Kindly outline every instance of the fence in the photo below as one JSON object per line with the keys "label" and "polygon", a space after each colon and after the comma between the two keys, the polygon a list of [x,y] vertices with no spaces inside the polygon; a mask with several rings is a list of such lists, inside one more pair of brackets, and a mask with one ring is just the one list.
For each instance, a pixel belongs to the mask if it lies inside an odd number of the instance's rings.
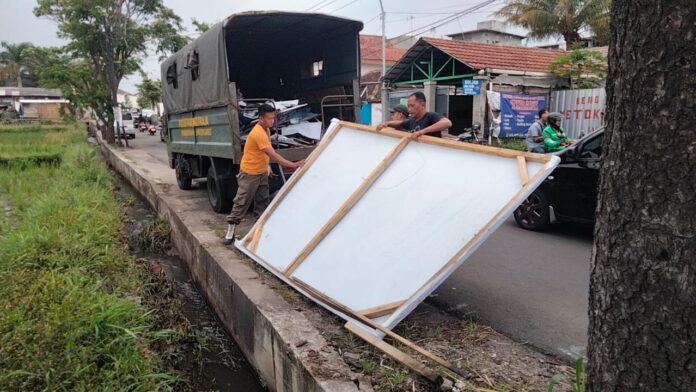
{"label": "fence", "polygon": [[606,94],[604,88],[598,88],[594,89],[570,90],[555,91],[551,93],[550,103],[550,112],[559,112],[565,116],[563,127],[569,137],[575,139],[579,138],[582,134],[586,134],[599,128],[604,125],[604,115],[606,99]]}

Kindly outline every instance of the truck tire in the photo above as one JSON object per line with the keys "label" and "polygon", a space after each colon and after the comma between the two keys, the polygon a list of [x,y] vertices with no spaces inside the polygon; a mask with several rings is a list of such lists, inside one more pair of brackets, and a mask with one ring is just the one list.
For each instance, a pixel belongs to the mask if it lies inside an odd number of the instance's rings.
{"label": "truck tire", "polygon": [[175,172],[178,185],[180,189],[185,190],[190,190],[192,187],[192,175],[190,165],[187,159],[180,155],[176,158],[175,165]]}
{"label": "truck tire", "polygon": [[219,176],[217,176],[213,165],[211,165],[208,170],[207,175],[207,189],[209,202],[213,210],[218,213],[229,213],[231,209],[233,200],[232,187],[229,180],[226,180]]}

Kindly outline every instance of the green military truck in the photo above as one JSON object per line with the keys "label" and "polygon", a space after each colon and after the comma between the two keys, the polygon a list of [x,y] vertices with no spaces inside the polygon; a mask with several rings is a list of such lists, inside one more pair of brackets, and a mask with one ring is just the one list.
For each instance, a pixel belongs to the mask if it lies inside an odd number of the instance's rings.
{"label": "green military truck", "polygon": [[[161,64],[161,74],[165,123],[163,128],[171,167],[175,170],[178,186],[182,189],[191,189],[194,178],[206,178],[209,201],[214,211],[222,213],[229,211],[236,191],[236,180],[246,135],[251,120],[248,114],[257,103],[297,100],[314,112],[325,128],[333,117],[354,121],[359,118],[359,93],[360,59],[359,34],[362,22],[319,14],[279,12],[247,12],[233,15],[214,26]],[[303,146],[277,149],[280,154],[290,160],[304,159],[314,147]],[[276,164],[273,170],[279,174],[275,188],[281,187],[285,172]]]}

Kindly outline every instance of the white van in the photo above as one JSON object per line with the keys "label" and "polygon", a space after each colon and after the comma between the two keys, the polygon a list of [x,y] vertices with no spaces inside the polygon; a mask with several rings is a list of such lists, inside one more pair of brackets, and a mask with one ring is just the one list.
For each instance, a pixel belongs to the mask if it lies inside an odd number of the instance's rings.
{"label": "white van", "polygon": [[123,132],[122,136],[123,136],[129,139],[135,139],[136,130],[134,126],[133,115],[130,111],[122,111],[122,121],[121,128]]}

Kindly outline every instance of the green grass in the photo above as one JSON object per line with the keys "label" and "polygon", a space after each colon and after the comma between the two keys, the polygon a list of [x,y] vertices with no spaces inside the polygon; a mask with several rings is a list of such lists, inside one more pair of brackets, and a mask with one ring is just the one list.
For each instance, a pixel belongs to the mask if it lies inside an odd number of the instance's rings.
{"label": "green grass", "polygon": [[0,390],[70,390],[95,391],[120,390],[137,391],[170,390],[176,381],[174,377],[160,371],[162,365],[152,346],[166,337],[168,332],[155,330],[152,312],[143,305],[145,273],[119,239],[120,207],[113,193],[112,179],[93,148],[84,141],[84,133],[72,126],[28,126],[24,127],[0,127],[0,156],[14,159],[57,154],[62,158],[60,166],[11,161],[0,167],[0,215],[7,206],[12,208],[11,217],[0,216]]}
{"label": "green grass", "polygon": [[525,139],[521,138],[505,138],[501,140],[501,145],[498,145],[494,140],[492,145],[498,147],[516,150],[521,151],[527,151],[527,147],[526,144]]}

